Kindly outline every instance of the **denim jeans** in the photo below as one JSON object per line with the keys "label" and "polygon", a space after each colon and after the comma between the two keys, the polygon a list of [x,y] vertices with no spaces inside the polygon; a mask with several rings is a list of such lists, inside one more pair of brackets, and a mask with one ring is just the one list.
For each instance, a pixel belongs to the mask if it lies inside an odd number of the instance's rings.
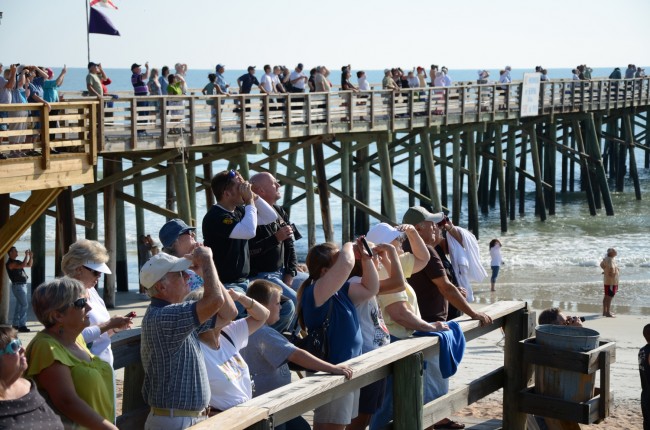
{"label": "denim jeans", "polygon": [[284,331],[295,326],[297,300],[297,296],[295,291],[284,283],[282,279],[283,275],[282,269],[275,272],[260,272],[256,275],[250,277],[249,279],[251,282],[256,279],[265,279],[281,287],[282,289],[282,295],[291,300],[283,302],[280,311],[280,319],[274,324],[271,327],[282,333]]}
{"label": "denim jeans", "polygon": [[27,298],[27,288],[25,283],[12,283],[12,289],[15,299],[15,305],[14,310],[13,321],[12,325],[19,327],[22,327],[26,325],[26,320],[28,307]]}

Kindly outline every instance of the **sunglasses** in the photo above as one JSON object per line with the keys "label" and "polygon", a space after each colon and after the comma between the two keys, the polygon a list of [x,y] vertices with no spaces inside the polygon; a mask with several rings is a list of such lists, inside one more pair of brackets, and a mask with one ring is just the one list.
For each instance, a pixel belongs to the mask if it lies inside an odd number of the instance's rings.
{"label": "sunglasses", "polygon": [[86,305],[88,301],[89,300],[85,297],[81,297],[73,302],[72,303],[73,306],[80,309],[83,309]]}
{"label": "sunglasses", "polygon": [[93,275],[97,277],[97,276],[101,276],[101,272],[98,271],[87,267],[86,266],[82,266],[87,270],[90,271]]}
{"label": "sunglasses", "polygon": [[6,354],[15,354],[20,350],[22,346],[22,342],[17,338],[10,341],[3,350],[0,350],[0,356]]}

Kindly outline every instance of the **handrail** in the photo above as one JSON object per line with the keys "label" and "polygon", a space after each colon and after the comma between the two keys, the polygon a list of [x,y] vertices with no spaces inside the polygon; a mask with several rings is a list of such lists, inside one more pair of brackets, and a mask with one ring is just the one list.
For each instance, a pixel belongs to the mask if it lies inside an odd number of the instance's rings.
{"label": "handrail", "polygon": [[[387,376],[395,363],[423,351],[437,353],[438,341],[436,337],[410,338],[390,345],[345,362],[355,370],[350,381],[341,376],[319,373],[245,402],[193,427],[197,429],[217,428],[239,430],[265,420],[273,420],[274,424],[279,424],[328,402],[332,399]],[[481,309],[493,318],[494,324],[487,326],[480,326],[479,322],[462,317],[457,319],[468,342],[500,328],[506,327],[506,356],[519,353],[518,342],[528,337],[528,315],[525,302],[503,301]],[[124,387],[124,414],[146,408],[140,396],[142,376],[142,368],[140,360],[140,329],[116,335],[112,343],[115,358],[114,369],[126,367]],[[449,409],[448,398],[455,398],[454,405],[468,405],[467,389],[460,389],[443,397],[448,401],[436,400],[424,406],[425,421],[429,422],[443,410]],[[497,376],[489,376],[489,389],[481,388],[483,396],[475,397],[475,390],[471,401],[476,401],[482,397],[507,385],[505,374],[518,370],[501,369]],[[507,386],[514,392],[524,387]],[[512,329],[517,327],[526,327],[515,334]]]}
{"label": "handrail", "polygon": [[[294,139],[323,134],[411,130],[415,128],[520,118],[523,83],[489,83],[460,86],[402,89],[397,92],[386,90],[374,90],[363,92],[344,91],[315,93],[291,93],[272,95],[258,94],[124,97],[106,100],[99,104],[102,132],[98,137],[98,152],[147,151],[171,147],[189,147],[220,144]],[[560,80],[541,82],[538,115],[624,108],[650,104],[650,77],[624,80],[565,81]],[[25,104],[21,105],[0,105],[0,111],[35,110],[39,105]],[[99,103],[96,98],[84,98],[70,103]],[[31,117],[27,122],[44,122],[42,113],[39,118]],[[11,136],[14,131],[0,132],[0,136]],[[22,133],[35,134],[33,130]]]}

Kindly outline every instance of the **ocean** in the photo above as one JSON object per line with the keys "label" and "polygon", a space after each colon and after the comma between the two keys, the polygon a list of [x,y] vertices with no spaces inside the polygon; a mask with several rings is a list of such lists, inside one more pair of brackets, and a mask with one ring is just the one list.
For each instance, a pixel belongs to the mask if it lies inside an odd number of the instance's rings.
{"label": "ocean", "polygon": [[[557,306],[569,311],[600,314],[603,292],[601,269],[599,263],[608,247],[616,247],[621,273],[620,290],[613,302],[613,312],[636,315],[650,315],[650,210],[650,171],[643,166],[644,152],[637,148],[637,163],[644,200],[635,200],[631,183],[626,183],[626,192],[612,194],[615,216],[607,217],[602,209],[595,217],[590,216],[584,193],[558,194],[557,214],[542,222],[534,216],[534,184],[528,181],[526,191],[526,215],[509,222],[507,233],[501,233],[498,206],[480,219],[480,247],[484,264],[489,274],[488,242],[493,238],[499,238],[503,245],[502,251],[504,262],[497,283],[497,293],[489,293],[489,278],[475,286],[477,302],[486,304],[501,300],[526,300],[536,309]],[[138,290],[135,218],[133,205],[125,203],[129,286],[132,291]],[[145,201],[165,206],[165,180],[157,179],[144,184]],[[54,277],[54,219],[48,216],[46,234],[47,248],[46,277]],[[84,88],[86,69],[70,69],[62,91],[76,91]],[[130,71],[106,69],[112,80],[111,91],[130,89]],[[190,70],[188,76],[189,88],[200,88],[207,79],[208,70]],[[165,218],[146,212],[147,233],[155,237]],[[341,232],[341,201],[332,197],[331,208],[335,232]],[[408,206],[407,194],[394,189],[398,221]],[[476,80],[476,70],[450,70],[455,81]],[[381,180],[373,176],[369,185],[371,201],[378,202],[381,191]],[[207,211],[202,191],[197,196],[197,219],[199,240],[201,219]],[[292,219],[302,232],[306,231],[306,211],[293,210]],[[570,69],[550,69],[550,78],[571,78]],[[16,245],[21,253],[30,246],[30,233],[26,232]],[[407,173],[405,164],[395,168],[394,177],[406,183]],[[296,244],[299,257],[304,258],[308,250],[305,237]],[[380,82],[383,71],[367,71],[370,83]],[[226,71],[226,78],[235,87],[237,78],[243,71]],[[613,68],[594,69],[593,77],[607,77]],[[83,217],[83,200],[78,198],[75,205],[76,216]],[[212,164],[215,172],[225,169],[228,161],[219,161]],[[339,173],[339,166],[329,165],[327,173],[332,176]],[[513,79],[521,79],[525,70],[513,70]],[[467,226],[467,214],[462,211],[460,226]],[[99,226],[103,226],[103,211],[100,198]],[[317,229],[317,241],[324,241],[322,230]],[[13,196],[22,200],[28,197],[26,193],[17,193]],[[339,73],[334,70],[332,82],[337,83]],[[85,229],[78,227],[78,237],[83,237]],[[490,71],[491,78],[498,77],[498,71]],[[252,163],[262,156],[248,156]],[[463,209],[468,208],[464,194]],[[124,191],[132,195],[131,186]],[[102,242],[103,232],[100,228],[99,237]],[[129,168],[128,160],[123,167]]]}

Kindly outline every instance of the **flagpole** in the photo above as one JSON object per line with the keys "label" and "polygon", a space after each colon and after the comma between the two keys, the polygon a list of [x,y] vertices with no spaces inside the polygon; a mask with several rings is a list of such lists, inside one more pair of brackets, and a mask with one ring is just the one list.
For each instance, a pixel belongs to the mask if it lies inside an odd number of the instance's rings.
{"label": "flagpole", "polygon": [[89,5],[88,0],[84,0],[85,4],[86,12],[87,23],[86,27],[87,37],[87,57],[88,57],[87,61],[89,64],[90,60],[90,51],[89,22]]}

